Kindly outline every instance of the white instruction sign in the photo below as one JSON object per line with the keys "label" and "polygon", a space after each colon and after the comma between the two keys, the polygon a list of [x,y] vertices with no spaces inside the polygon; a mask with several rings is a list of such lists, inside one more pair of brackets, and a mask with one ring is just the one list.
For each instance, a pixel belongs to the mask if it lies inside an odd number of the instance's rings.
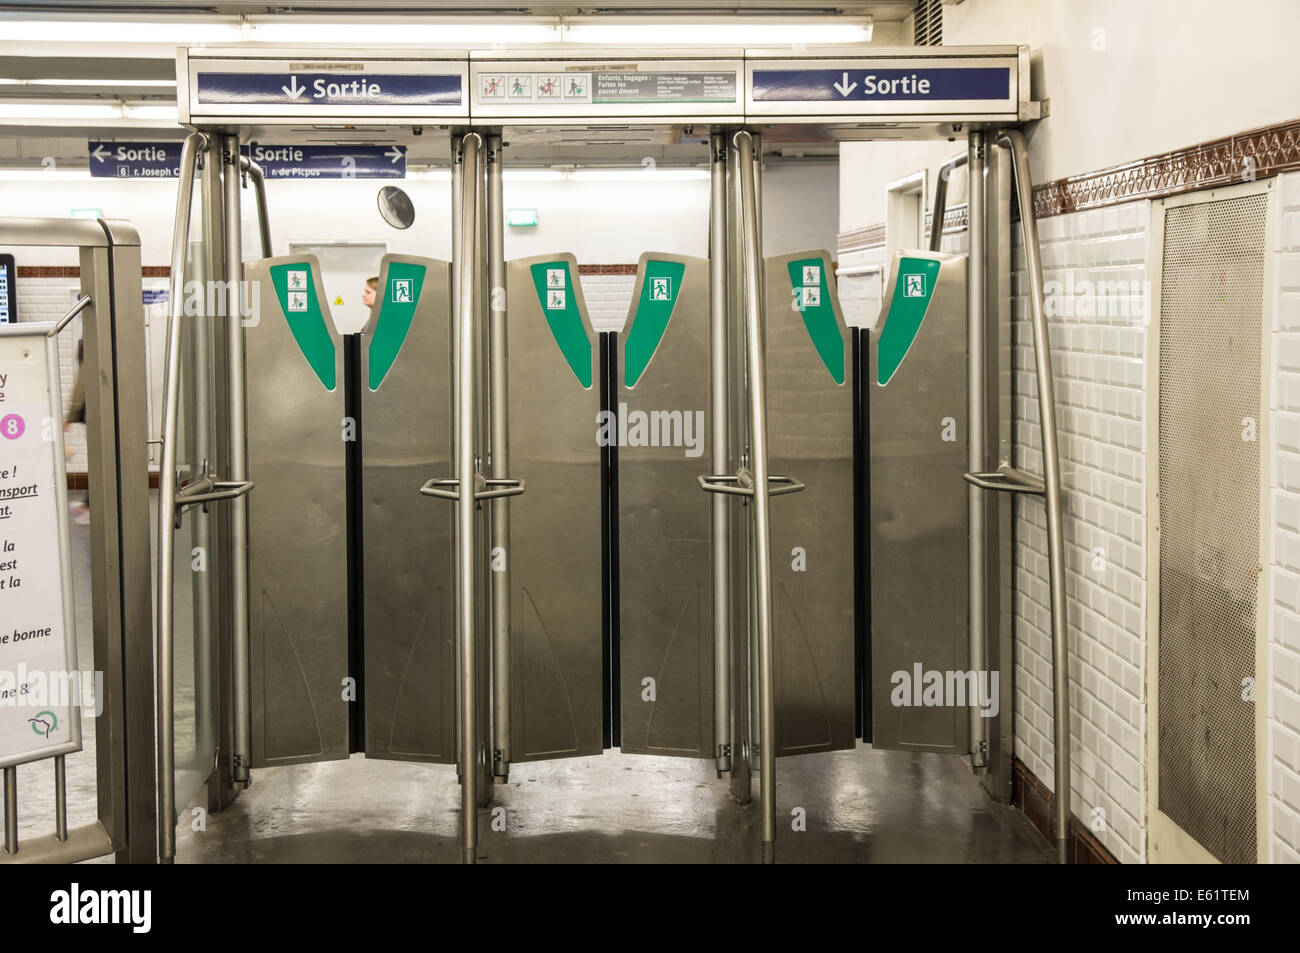
{"label": "white instruction sign", "polygon": [[62,420],[59,407],[57,355],[53,340],[46,337],[49,324],[16,324],[0,328],[0,766],[13,765],[79,749],[81,688],[76,670],[75,621],[72,607]]}

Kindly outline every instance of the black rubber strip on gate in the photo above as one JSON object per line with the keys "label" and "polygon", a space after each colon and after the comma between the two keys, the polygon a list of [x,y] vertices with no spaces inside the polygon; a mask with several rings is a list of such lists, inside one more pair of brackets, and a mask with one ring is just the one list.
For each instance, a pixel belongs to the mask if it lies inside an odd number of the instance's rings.
{"label": "black rubber strip on gate", "polygon": [[870,525],[869,464],[870,433],[868,407],[869,395],[869,330],[851,328],[854,484],[853,497],[854,585],[854,638],[855,716],[859,737],[868,744],[872,739],[871,631],[870,564],[870,544],[868,530]]}
{"label": "black rubber strip on gate", "polygon": [[[602,745],[605,749],[621,746],[620,633],[618,497],[618,456],[616,442],[600,449],[601,486],[602,601]],[[604,411],[616,411],[618,392],[618,334],[603,331],[599,336],[600,407]]]}
{"label": "black rubber strip on gate", "polygon": [[344,334],[344,385],[345,419],[353,422],[352,439],[345,441],[345,522],[347,565],[347,600],[348,674],[352,681],[355,699],[348,707],[349,753],[365,752],[364,669],[364,571],[362,449],[362,395],[361,334]]}

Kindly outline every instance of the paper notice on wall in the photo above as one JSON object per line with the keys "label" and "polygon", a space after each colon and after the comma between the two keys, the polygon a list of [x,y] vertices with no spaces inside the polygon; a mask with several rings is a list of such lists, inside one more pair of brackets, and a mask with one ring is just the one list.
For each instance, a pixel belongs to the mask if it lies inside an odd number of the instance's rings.
{"label": "paper notice on wall", "polygon": [[57,351],[45,334],[50,325],[15,325],[0,330],[0,767],[80,749],[81,678],[76,674],[75,636],[68,548],[64,455],[57,387]]}

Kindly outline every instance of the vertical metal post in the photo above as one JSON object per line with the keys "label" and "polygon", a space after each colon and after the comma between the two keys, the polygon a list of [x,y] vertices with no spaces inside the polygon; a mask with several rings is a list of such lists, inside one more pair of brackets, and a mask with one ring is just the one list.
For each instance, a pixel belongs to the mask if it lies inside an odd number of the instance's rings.
{"label": "vertical metal post", "polygon": [[3,778],[5,813],[5,819],[4,848],[6,853],[12,854],[18,852],[18,821],[16,765],[3,768]]}
{"label": "vertical metal post", "polygon": [[[501,135],[487,137],[487,214],[488,222],[490,406],[490,476],[495,479],[506,479],[509,473],[507,284],[504,251],[503,157]],[[493,697],[493,776],[502,784],[508,780],[510,761],[510,606],[509,509],[507,497],[491,500],[491,548],[501,553],[501,566],[491,571],[491,594]]]}
{"label": "vertical metal post", "polygon": [[202,135],[192,133],[183,143],[173,236],[169,294],[169,322],[167,332],[157,530],[158,537],[156,610],[157,614],[156,681],[157,704],[158,826],[160,862],[171,863],[175,853],[175,821],[173,631],[174,519],[176,495],[176,470],[181,332],[184,296],[184,278],[195,165]]}
{"label": "vertical metal post", "polygon": [[[226,314],[228,341],[228,385],[230,404],[229,431],[231,481],[247,481],[244,339],[240,300],[243,277],[239,150],[238,135],[223,136],[222,144],[226,278],[228,291]],[[250,780],[251,754],[250,679],[248,579],[248,509],[246,496],[239,496],[230,501],[233,712],[234,716],[232,780],[236,786],[246,786]]]}
{"label": "vertical metal post", "polygon": [[[466,252],[463,238],[464,158],[463,148],[464,136],[458,133],[450,137],[451,169],[451,255],[450,306],[451,310],[449,352],[451,357],[453,378],[452,391],[453,418],[449,439],[449,458],[454,469],[457,460],[458,434],[454,413],[455,396],[457,387],[455,375],[460,336],[460,319],[464,289],[462,266]],[[450,526],[451,556],[452,565],[456,567],[460,551],[459,520],[453,519]],[[458,730],[455,737],[457,778],[462,781],[463,754],[461,748],[462,734]],[[452,598],[452,624],[454,633],[461,632],[460,599]],[[461,712],[461,683],[458,677],[453,679],[454,710]]]}
{"label": "vertical metal post", "polygon": [[775,862],[775,730],[770,537],[765,365],[760,243],[755,142],[749,133],[742,131],[735,135],[738,158],[744,242],[744,269],[746,289],[746,343],[749,377],[749,413],[751,425],[752,521],[754,532],[755,581],[757,613],[760,785],[761,799],[762,859],[765,864]]}
{"label": "vertical metal post", "polygon": [[[490,351],[489,266],[487,252],[487,219],[486,146],[484,138],[480,136],[479,159],[474,178],[475,213],[473,230],[475,277],[473,296],[475,310],[474,377],[475,400],[474,417],[474,458],[476,483],[489,472],[491,386],[489,367]],[[492,694],[492,582],[490,578],[491,502],[476,501],[474,541],[475,620],[477,671],[477,697],[485,702],[477,707],[479,721],[475,762],[478,775],[478,807],[485,807],[491,802],[493,779],[491,704]]]}
{"label": "vertical metal post", "polygon": [[[968,135],[968,227],[969,249],[967,276],[967,414],[968,471],[975,472],[985,471],[987,451],[985,427],[986,401],[986,312],[985,275],[986,213],[984,180],[985,158],[985,133],[973,129]],[[987,501],[980,487],[967,484],[968,531],[968,669],[980,674],[986,670],[986,605],[987,549],[985,518]],[[987,766],[987,720],[976,705],[969,705],[968,712],[971,764],[979,772]],[[936,237],[942,235],[942,221],[936,219],[931,233]]]}
{"label": "vertical metal post", "polygon": [[[714,132],[710,141],[711,164],[709,265],[710,269],[711,473],[733,472],[728,450],[728,321],[727,191],[726,178],[727,146],[725,134]],[[714,669],[714,726],[716,770],[722,778],[732,770],[731,696],[730,541],[729,527],[730,511],[726,497],[716,494],[711,497],[712,536]]]}
{"label": "vertical metal post", "polygon": [[476,282],[478,273],[477,206],[481,137],[473,132],[463,138],[460,216],[460,286],[454,373],[456,429],[456,472],[459,489],[457,508],[457,581],[460,706],[460,747],[462,810],[462,858],[465,863],[477,862],[477,747],[477,665],[475,633],[475,431]]}
{"label": "vertical metal post", "polygon": [[1068,863],[1069,826],[1071,814],[1068,642],[1067,638],[1060,469],[1050,348],[1044,301],[1044,283],[1026,146],[1021,132],[1009,130],[1001,133],[1001,138],[1010,146],[1029,284],[1030,308],[1039,409],[1048,544],[1053,661],[1054,753],[1054,798],[1056,835],[1059,863]]}
{"label": "vertical metal post", "polygon": [[66,841],[68,834],[67,829],[66,762],[64,754],[54,757],[55,801],[55,836],[58,841]]}

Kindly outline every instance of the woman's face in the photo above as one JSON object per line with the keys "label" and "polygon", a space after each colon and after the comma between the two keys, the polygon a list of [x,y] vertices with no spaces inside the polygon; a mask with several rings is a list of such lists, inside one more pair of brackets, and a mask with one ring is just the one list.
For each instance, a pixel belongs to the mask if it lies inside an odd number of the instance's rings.
{"label": "woman's face", "polygon": [[366,308],[372,308],[375,302],[376,291],[368,285],[364,287],[362,300],[363,304]]}

